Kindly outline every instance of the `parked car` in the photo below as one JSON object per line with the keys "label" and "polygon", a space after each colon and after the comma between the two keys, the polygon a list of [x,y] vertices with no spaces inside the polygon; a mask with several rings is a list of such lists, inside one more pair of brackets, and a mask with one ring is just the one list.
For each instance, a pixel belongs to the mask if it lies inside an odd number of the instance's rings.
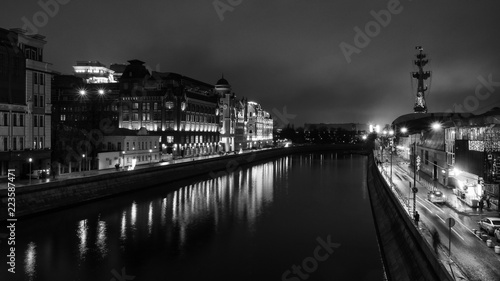
{"label": "parked car", "polygon": [[49,172],[48,168],[47,170],[43,169],[35,169],[37,170],[32,170],[31,174],[27,174],[28,179],[29,178],[36,179],[46,178],[48,177],[50,172]]}
{"label": "parked car", "polygon": [[496,239],[497,242],[500,242],[500,228],[497,228],[494,233],[494,235]]}
{"label": "parked car", "polygon": [[478,224],[480,229],[484,229],[489,235],[493,235],[495,231],[496,230],[500,229],[500,218],[490,217],[488,217],[478,221]]}
{"label": "parked car", "polygon": [[435,203],[444,203],[446,202],[446,198],[444,194],[440,191],[436,190],[432,191],[429,191],[427,195],[427,198],[430,202]]}

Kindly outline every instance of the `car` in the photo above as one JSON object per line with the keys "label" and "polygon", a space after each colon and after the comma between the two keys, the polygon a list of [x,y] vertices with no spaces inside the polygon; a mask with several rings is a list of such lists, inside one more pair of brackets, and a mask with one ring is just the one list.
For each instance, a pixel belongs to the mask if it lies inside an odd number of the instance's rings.
{"label": "car", "polygon": [[496,239],[497,242],[500,242],[500,228],[497,228],[494,233],[494,235]]}
{"label": "car", "polygon": [[36,179],[47,178],[49,175],[50,171],[47,169],[48,170],[41,169],[31,170],[31,174],[27,174],[28,179],[29,178]]}
{"label": "car", "polygon": [[429,191],[427,195],[427,198],[430,202],[435,203],[445,203],[446,201],[446,197],[442,192],[438,190],[433,190],[435,191]]}
{"label": "car", "polygon": [[496,230],[500,229],[500,218],[492,217],[486,217],[479,221],[478,220],[479,229],[484,229],[489,235],[493,235]]}

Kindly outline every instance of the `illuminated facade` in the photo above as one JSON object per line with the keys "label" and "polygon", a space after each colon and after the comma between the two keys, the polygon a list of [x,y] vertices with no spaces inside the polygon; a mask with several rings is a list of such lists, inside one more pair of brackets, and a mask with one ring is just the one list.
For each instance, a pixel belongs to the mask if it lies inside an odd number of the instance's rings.
{"label": "illuminated facade", "polygon": [[254,148],[259,148],[272,145],[273,141],[273,120],[270,114],[262,109],[261,105],[255,102],[249,101],[245,98],[237,100],[235,94],[231,92],[231,87],[227,80],[222,77],[217,82],[215,89],[219,97],[219,110],[221,114],[220,122],[221,150],[228,152]]}
{"label": "illuminated facade", "polygon": [[155,163],[159,162],[161,158],[160,149],[160,136],[150,134],[145,128],[139,130],[117,129],[103,136],[103,145],[98,155],[98,169],[113,169],[117,163],[121,168],[132,169],[136,165]]}
{"label": "illuminated facade", "polygon": [[119,119],[119,127],[135,130],[144,127],[149,131],[161,136],[161,147],[162,153],[178,157],[205,155],[216,153],[219,140],[219,120],[217,108],[217,97],[214,93],[212,85],[174,73],[149,72],[144,66],[144,62],[137,60],[131,60],[124,71],[120,80]]}
{"label": "illuminated facade", "polygon": [[247,148],[253,148],[255,147],[260,148],[267,145],[272,145],[273,139],[273,120],[271,116],[268,112],[263,110],[260,104],[249,101],[247,107],[248,107],[247,116],[248,121],[247,126],[247,130],[246,134],[247,138]]}
{"label": "illuminated facade", "polygon": [[80,77],[85,79],[86,83],[117,83],[114,76],[115,71],[108,68],[99,62],[97,61],[77,61],[76,65],[73,67],[75,76]]}

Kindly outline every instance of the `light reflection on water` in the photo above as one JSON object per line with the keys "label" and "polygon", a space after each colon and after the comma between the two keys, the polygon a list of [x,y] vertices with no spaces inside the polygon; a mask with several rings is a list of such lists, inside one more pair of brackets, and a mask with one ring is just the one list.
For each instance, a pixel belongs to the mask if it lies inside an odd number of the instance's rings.
{"label": "light reflection on water", "polygon": [[[24,254],[24,273],[33,280],[49,280],[38,277],[41,270],[48,277],[51,273],[51,266],[64,260],[65,265],[60,274],[61,278],[54,277],[50,280],[111,280],[114,276],[110,273],[113,268],[119,272],[125,265],[129,274],[140,275],[145,280],[152,280],[158,276],[157,272],[180,276],[187,272],[193,276],[199,271],[202,276],[216,276],[224,262],[228,264],[225,268],[248,271],[253,263],[258,264],[251,272],[266,272],[262,269],[278,271],[278,276],[290,266],[304,259],[316,245],[302,246],[303,241],[315,243],[317,234],[325,231],[334,232],[343,229],[329,222],[338,220],[330,210],[336,209],[345,213],[353,203],[343,205],[343,201],[367,199],[365,168],[358,169],[363,162],[351,159],[342,159],[335,154],[319,155],[305,155],[284,157],[266,163],[238,169],[233,173],[184,185],[174,189],[160,187],[93,203],[79,208],[74,208],[61,212],[67,217],[53,224],[66,226],[67,230],[77,234],[70,237],[58,232],[38,230],[42,235],[30,238],[31,242]],[[356,190],[358,198],[347,196],[336,203],[336,193],[345,196],[354,177],[362,183]],[[57,252],[40,251],[51,241],[56,241]],[[197,263],[197,271],[189,270],[188,262]],[[366,218],[371,222],[369,213],[359,219],[361,225]],[[279,250],[272,251],[267,249],[280,244]],[[58,213],[48,214],[49,218],[57,217]],[[316,222],[318,216],[327,223]],[[371,212],[365,200],[366,211]],[[281,234],[276,237],[271,236],[276,232]],[[253,278],[241,277],[246,281]],[[340,181],[337,176],[346,177]],[[349,161],[342,164],[338,161]],[[301,247],[306,249],[300,252]]]}
{"label": "light reflection on water", "polygon": [[108,251],[107,242],[106,244],[107,232],[106,234],[107,230],[106,222],[104,221],[98,221],[96,245],[101,257],[104,258],[106,257]]}
{"label": "light reflection on water", "polygon": [[84,261],[88,249],[87,244],[87,235],[88,229],[87,224],[87,220],[80,220],[78,224],[77,232],[77,236],[79,239],[79,259],[80,261]]}
{"label": "light reflection on water", "polygon": [[33,280],[36,275],[36,260],[37,256],[36,251],[36,245],[33,241],[28,244],[28,248],[25,252],[25,257],[24,261],[25,271],[29,281]]}

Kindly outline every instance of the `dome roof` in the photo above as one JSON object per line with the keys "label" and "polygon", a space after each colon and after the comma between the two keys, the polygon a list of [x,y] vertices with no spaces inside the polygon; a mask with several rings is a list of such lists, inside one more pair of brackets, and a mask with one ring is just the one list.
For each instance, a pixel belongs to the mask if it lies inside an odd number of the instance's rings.
{"label": "dome roof", "polygon": [[223,75],[222,74],[222,78],[217,81],[216,85],[229,85],[229,82],[225,79]]}

